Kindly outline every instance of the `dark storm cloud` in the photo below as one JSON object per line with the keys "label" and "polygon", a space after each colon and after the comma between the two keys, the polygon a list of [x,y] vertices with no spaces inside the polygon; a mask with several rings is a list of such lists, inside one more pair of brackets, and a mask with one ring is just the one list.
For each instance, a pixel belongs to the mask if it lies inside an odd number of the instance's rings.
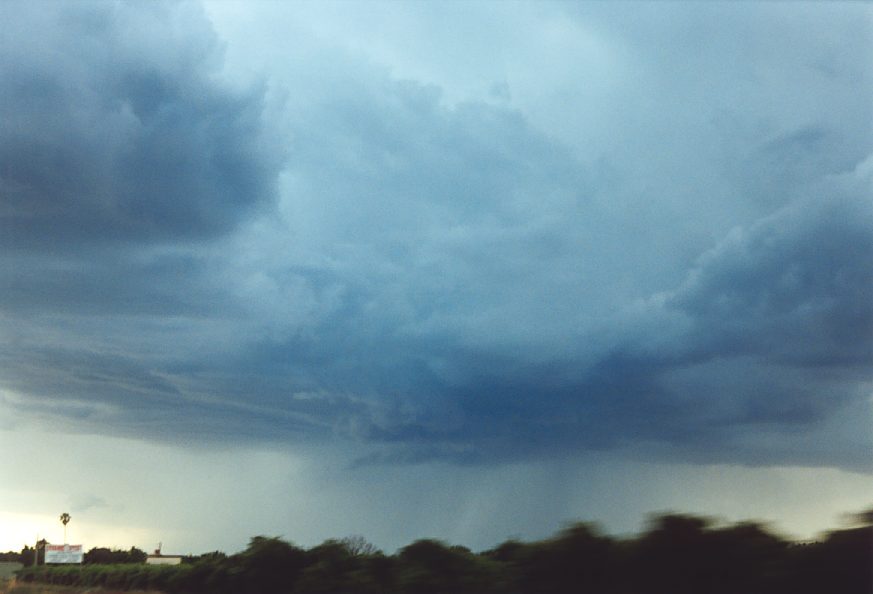
{"label": "dark storm cloud", "polygon": [[[208,251],[214,242],[275,201],[275,184],[282,153],[263,118],[265,88],[240,88],[221,78],[222,48],[198,4],[189,2],[37,4],[5,2],[0,9],[6,28],[0,42],[0,105],[4,115],[0,136],[0,311],[4,338],[0,353],[2,384],[11,393],[11,406],[84,423],[107,431],[172,437],[174,431],[192,428],[168,422],[168,418],[190,418],[198,409],[167,374],[168,361],[193,344],[177,338],[195,330],[208,343],[209,317],[232,317],[241,311],[219,277],[215,277]],[[203,425],[217,430],[205,413]],[[218,404],[222,418],[233,415]]]}
{"label": "dark storm cloud", "polygon": [[235,307],[227,294],[210,279],[207,273],[208,264],[201,258],[182,254],[139,256],[128,254],[111,254],[97,251],[66,257],[49,258],[42,254],[27,256],[15,251],[13,256],[0,257],[0,310],[20,316],[47,313],[104,316],[124,314],[186,316],[204,316],[218,307],[231,310]]}
{"label": "dark storm cloud", "polygon": [[0,214],[3,232],[0,241],[6,249],[37,246],[62,252],[80,244],[144,242],[211,237],[235,227],[241,217],[271,200],[277,161],[261,125],[262,92],[230,90],[216,78],[221,62],[221,48],[196,5],[180,3],[121,4],[117,3],[78,3],[67,6],[6,2],[0,10],[7,27],[2,39],[0,110],[5,114],[0,140]]}
{"label": "dark storm cloud", "polygon": [[[735,229],[723,242],[702,255],[679,288],[651,298],[641,313],[630,308],[615,321],[628,329],[610,343],[589,335],[593,346],[577,345],[581,360],[568,356],[539,363],[534,349],[502,356],[464,346],[458,339],[407,344],[382,334],[372,350],[353,348],[360,360],[357,379],[349,384],[402,391],[405,408],[378,406],[361,410],[371,416],[355,420],[358,434],[377,443],[401,444],[369,459],[414,461],[439,457],[465,462],[560,454],[583,449],[613,447],[648,441],[671,446],[675,456],[756,463],[840,464],[869,471],[869,461],[855,450],[835,453],[827,443],[807,444],[797,436],[816,430],[838,410],[866,403],[873,344],[873,215],[867,192],[870,177],[863,164],[855,173],[831,178],[818,186],[815,196],[795,203],[747,227]],[[774,443],[749,449],[743,443],[757,435],[772,435]],[[431,364],[435,360],[453,370],[451,382]],[[327,375],[342,378],[342,370],[334,367]],[[857,434],[859,452],[867,438]]]}
{"label": "dark storm cloud", "polygon": [[[794,98],[812,79],[735,84],[709,50],[690,55],[686,39],[633,66],[645,75],[640,89],[632,76],[615,93],[622,117],[602,109],[620,148],[584,162],[568,144],[539,129],[522,110],[478,100],[450,104],[437,86],[395,79],[384,70],[344,54],[315,51],[294,35],[287,73],[276,65],[276,85],[288,87],[288,106],[275,121],[263,123],[263,91],[232,91],[220,80],[221,48],[194,5],[75,5],[62,9],[8,4],[1,9],[24,24],[5,42],[3,109],[13,115],[1,138],[4,246],[15,249],[0,260],[0,323],[9,340],[0,347],[5,406],[102,432],[197,443],[239,442],[320,443],[335,439],[356,444],[364,462],[441,459],[477,463],[562,456],[590,449],[659,447],[657,455],[760,464],[788,462],[870,469],[857,453],[870,436],[852,434],[844,444],[828,422],[869,399],[873,298],[873,223],[871,219],[869,139],[858,140],[810,99],[789,118],[770,96]],[[270,203],[278,166],[265,127],[288,141],[280,194],[270,218],[251,215]],[[678,103],[652,101],[670,125],[659,124],[645,101],[651,83],[653,97],[678,97]],[[698,123],[718,140],[693,145]],[[838,65],[827,75],[843,85],[850,70]],[[41,50],[27,45],[28,30],[47,41]],[[743,109],[709,104],[723,93]],[[853,97],[848,119],[860,121]]]}
{"label": "dark storm cloud", "polygon": [[775,364],[804,366],[869,364],[873,337],[873,270],[869,265],[873,252],[873,208],[867,195],[842,196],[838,188],[813,200],[801,201],[745,230],[736,230],[720,245],[704,255],[688,280],[668,301],[668,307],[681,311],[694,320],[696,338],[690,342],[695,349],[729,355],[765,356]]}
{"label": "dark storm cloud", "polygon": [[[468,344],[476,328],[411,335],[402,331],[403,315],[428,317],[441,310],[447,322],[464,315],[463,300],[452,300],[433,287],[418,285],[419,297],[431,307],[401,315],[397,301],[387,301],[375,286],[348,283],[341,305],[312,330],[278,342],[260,343],[246,359],[228,361],[229,377],[213,377],[216,392],[252,398],[276,411],[296,414],[330,434],[349,436],[381,447],[361,461],[417,461],[439,459],[467,463],[562,455],[576,451],[656,443],[671,449],[670,456],[758,464],[774,463],[833,464],[869,471],[862,446],[835,451],[828,442],[804,443],[801,436],[820,428],[836,411],[866,402],[873,345],[873,281],[868,264],[873,256],[873,220],[866,190],[870,175],[862,164],[857,172],[826,179],[813,196],[737,230],[703,255],[678,288],[649,298],[645,305],[619,310],[610,324],[624,329],[605,338],[590,330],[557,357],[543,357],[533,346],[479,347]],[[774,441],[753,447],[746,445],[763,434]],[[501,318],[503,325],[524,326],[528,320]],[[528,303],[525,312],[533,318],[543,313]],[[228,379],[253,374],[236,387]],[[400,261],[397,272],[417,273]],[[447,302],[432,304],[441,293]]]}

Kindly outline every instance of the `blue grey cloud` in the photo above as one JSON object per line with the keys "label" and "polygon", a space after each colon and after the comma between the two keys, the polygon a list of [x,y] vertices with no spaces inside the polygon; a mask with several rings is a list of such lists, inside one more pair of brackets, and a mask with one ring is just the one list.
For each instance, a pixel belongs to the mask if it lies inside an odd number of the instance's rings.
{"label": "blue grey cloud", "polygon": [[9,2],[2,6],[3,21],[16,24],[3,36],[0,72],[4,90],[0,98],[5,116],[0,145],[3,231],[1,242],[6,249],[37,247],[63,253],[80,244],[147,242],[208,238],[234,228],[243,216],[273,200],[277,153],[261,122],[263,89],[237,91],[215,79],[221,64],[221,47],[196,5],[159,3],[146,5],[83,3],[66,7]]}
{"label": "blue grey cloud", "polygon": [[[789,50],[809,22],[783,23],[781,13],[764,15],[780,31],[772,44],[762,42],[768,27],[730,10],[732,28],[749,34],[748,63],[762,72],[799,65],[796,78],[745,76],[724,62],[739,33],[723,33],[693,54],[694,25],[705,21],[696,7],[679,21],[654,16],[642,23],[597,6],[574,15],[599,42],[584,46],[616,50],[614,95],[575,106],[543,87],[543,106],[562,102],[566,130],[554,130],[532,107],[511,102],[537,93],[507,84],[507,97],[451,101],[439,85],[408,79],[312,36],[288,34],[288,65],[270,63],[271,80],[245,92],[225,78],[219,43],[195,4],[162,5],[78,5],[60,10],[4,5],[57,46],[76,47],[58,64],[17,36],[17,58],[0,69],[13,124],[0,140],[9,162],[2,174],[6,255],[0,257],[0,324],[10,339],[0,350],[5,406],[88,430],[188,443],[346,444],[366,463],[440,459],[480,464],[571,455],[585,450],[620,449],[672,458],[764,464],[822,464],[869,471],[870,436],[834,428],[840,414],[869,405],[873,304],[870,141],[854,131],[866,125],[854,96],[845,98],[845,122],[812,97],[783,111],[781,105],[824,76],[838,86],[870,88],[853,63],[832,55],[827,34],[795,57]],[[287,97],[280,108],[265,111],[267,87]],[[829,34],[855,30],[840,17],[828,22]],[[567,96],[587,97],[568,74]],[[571,134],[585,124],[591,140]]]}
{"label": "blue grey cloud", "polygon": [[815,201],[800,201],[747,229],[737,229],[721,244],[702,256],[698,266],[679,290],[669,299],[668,306],[686,314],[694,320],[698,338],[690,343],[697,352],[707,352],[701,346],[709,344],[712,353],[765,356],[774,363],[802,366],[829,365],[866,365],[870,362],[873,321],[873,275],[868,264],[873,251],[873,213],[868,196],[862,193],[851,196],[842,195],[841,188],[833,188]]}

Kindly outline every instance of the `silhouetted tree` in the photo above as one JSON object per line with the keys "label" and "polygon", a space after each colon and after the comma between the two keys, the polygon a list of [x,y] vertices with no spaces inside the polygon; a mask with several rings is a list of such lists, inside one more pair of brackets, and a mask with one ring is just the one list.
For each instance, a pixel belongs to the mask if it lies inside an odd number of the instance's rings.
{"label": "silhouetted tree", "polygon": [[380,552],[366,557],[362,561],[361,567],[359,571],[363,581],[368,585],[368,589],[361,589],[365,592],[371,592],[374,594],[385,594],[397,591],[396,582],[396,569],[397,561],[395,557],[389,557]]}
{"label": "silhouetted tree", "polygon": [[792,547],[792,556],[790,570],[792,592],[800,594],[812,594],[818,592],[838,592],[842,594],[870,594],[873,590],[873,526],[863,526],[829,532],[824,541],[800,547]]}
{"label": "silhouetted tree", "polygon": [[249,594],[286,593],[291,592],[307,563],[306,552],[280,539],[258,536],[252,538],[247,549],[232,559],[239,571],[243,591]]}
{"label": "silhouetted tree", "polygon": [[21,552],[9,551],[4,553],[0,553],[0,561],[5,562],[21,562]]}
{"label": "silhouetted tree", "polygon": [[689,515],[667,514],[656,518],[651,522],[649,530],[634,544],[631,560],[633,568],[633,584],[638,591],[656,594],[699,594],[711,591],[712,576],[710,543],[706,536],[706,530],[711,524],[710,520]]}
{"label": "silhouetted tree", "polygon": [[[218,552],[202,555],[176,567],[152,567],[130,562],[145,555],[133,546],[128,552],[95,547],[86,554],[87,566],[27,567],[19,572],[20,581],[123,590],[150,589],[172,594],[665,594],[869,594],[873,591],[873,514],[864,512],[853,517],[851,526],[824,534],[818,542],[796,545],[769,531],[764,525],[750,522],[721,526],[707,519],[688,515],[670,514],[654,518],[641,536],[617,539],[602,535],[590,524],[575,524],[549,539],[530,543],[510,541],[477,555],[462,546],[451,546],[433,539],[418,540],[391,556],[371,552],[365,541],[329,540],[306,551],[277,538],[254,537],[245,551],[229,557]],[[32,564],[36,551],[26,546],[17,556]]]}
{"label": "silhouetted tree", "polygon": [[450,548],[440,541],[423,538],[399,550],[397,571],[398,589],[401,593],[416,594],[450,594],[473,593],[482,594],[494,591],[494,586],[499,582],[498,569],[494,563],[486,558],[473,555],[463,548]]}
{"label": "silhouetted tree", "polygon": [[95,547],[84,553],[84,564],[113,564],[136,563],[144,563],[149,555],[140,549],[133,547],[128,551],[113,549],[102,547]]}
{"label": "silhouetted tree", "polygon": [[511,563],[519,560],[529,545],[520,542],[516,540],[508,540],[493,549],[483,552],[482,555],[503,563]]}
{"label": "silhouetted tree", "polygon": [[577,524],[565,530],[553,539],[523,547],[504,547],[501,553],[509,556],[510,562],[515,569],[517,583],[521,592],[533,594],[556,594],[590,592],[609,592],[614,584],[615,562],[613,541],[600,535],[593,526],[586,524]]}
{"label": "silhouetted tree", "polygon": [[71,519],[70,513],[64,512],[59,516],[59,520],[60,520],[64,527],[64,544],[68,543],[67,542],[67,534],[66,527]]}
{"label": "silhouetted tree", "polygon": [[329,540],[311,549],[306,553],[307,561],[306,566],[298,583],[298,589],[302,592],[317,594],[331,594],[351,591],[354,574],[359,566],[359,558],[351,554],[343,542],[335,540]]}
{"label": "silhouetted tree", "polygon": [[26,567],[32,566],[34,564],[36,557],[35,553],[35,549],[25,545],[20,553],[20,562]]}
{"label": "silhouetted tree", "polygon": [[761,524],[746,522],[712,531],[706,536],[708,561],[706,566],[710,576],[711,591],[715,594],[733,594],[739,592],[753,593],[758,592],[775,593],[780,588],[785,576],[788,543],[771,533]]}

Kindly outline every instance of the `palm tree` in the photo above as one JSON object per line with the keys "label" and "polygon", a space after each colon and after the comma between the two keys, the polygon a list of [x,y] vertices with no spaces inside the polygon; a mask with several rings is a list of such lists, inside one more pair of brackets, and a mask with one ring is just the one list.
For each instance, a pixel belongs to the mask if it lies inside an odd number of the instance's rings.
{"label": "palm tree", "polygon": [[60,515],[60,520],[64,526],[64,544],[68,543],[67,542],[66,526],[69,521],[71,520],[71,516],[67,513],[65,512]]}

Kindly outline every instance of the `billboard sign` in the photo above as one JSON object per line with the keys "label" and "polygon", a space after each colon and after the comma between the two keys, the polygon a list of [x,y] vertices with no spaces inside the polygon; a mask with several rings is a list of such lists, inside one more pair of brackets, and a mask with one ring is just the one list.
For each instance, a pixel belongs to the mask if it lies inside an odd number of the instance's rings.
{"label": "billboard sign", "polygon": [[59,545],[45,544],[45,564],[82,564],[84,558],[83,545]]}

